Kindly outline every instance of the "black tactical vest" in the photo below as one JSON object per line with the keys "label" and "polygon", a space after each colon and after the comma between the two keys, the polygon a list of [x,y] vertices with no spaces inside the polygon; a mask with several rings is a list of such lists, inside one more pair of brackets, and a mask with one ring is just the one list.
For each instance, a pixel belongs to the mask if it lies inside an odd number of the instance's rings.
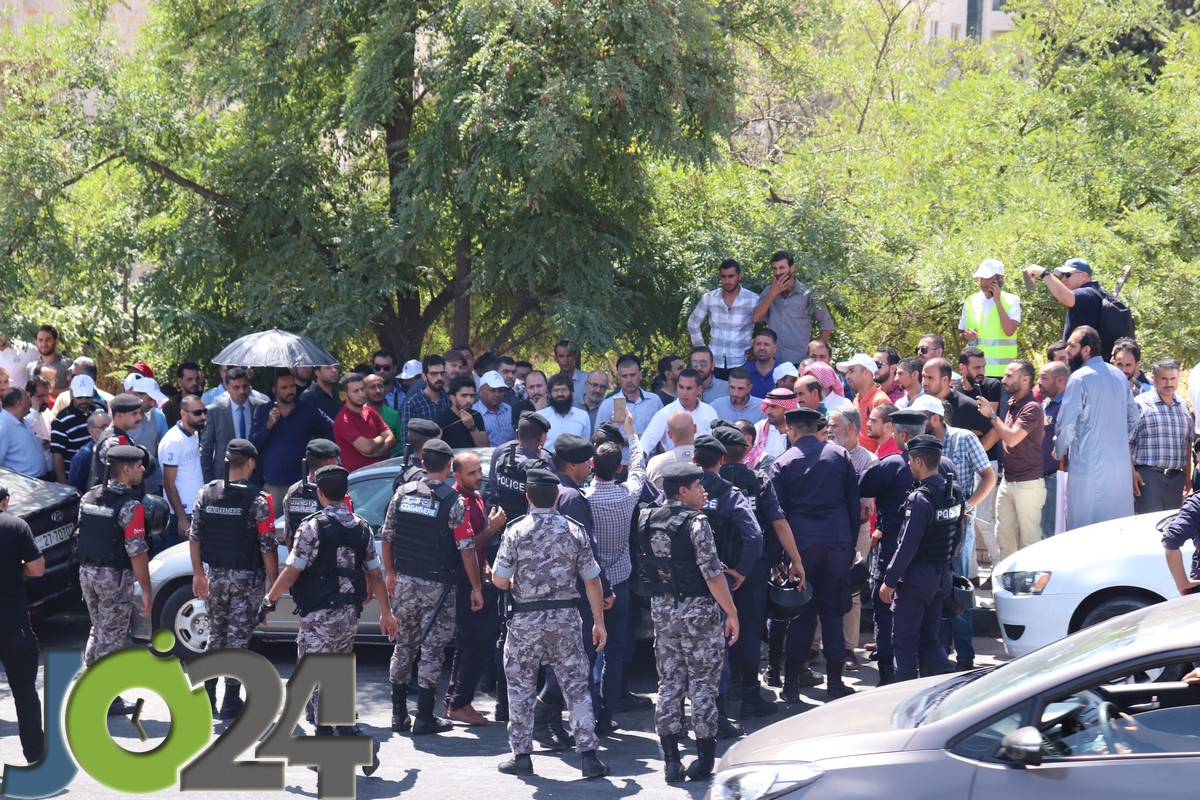
{"label": "black tactical vest", "polygon": [[718,476],[707,471],[702,479],[702,483],[708,496],[702,510],[708,520],[714,536],[718,556],[723,564],[728,568],[736,567],[740,560],[743,548],[741,537],[732,520],[720,514],[718,510],[720,505],[734,489],[733,484]]}
{"label": "black tactical vest", "polygon": [[462,562],[449,527],[450,514],[454,503],[462,503],[461,496],[455,489],[444,483],[433,485],[423,480],[403,485],[396,498],[395,528],[392,539],[392,550],[395,569],[397,573],[447,583],[453,582],[462,568]]}
{"label": "black tactical vest", "polygon": [[951,480],[946,482],[946,491],[940,495],[926,484],[922,484],[913,492],[922,494],[933,507],[934,511],[912,561],[932,564],[939,567],[947,566],[960,542],[960,531],[964,517],[964,498],[956,483]]}
{"label": "black tactical vest", "polygon": [[[203,560],[212,567],[262,571],[264,567],[259,549],[255,523],[250,520],[250,509],[261,490],[253,484],[213,481],[206,486],[193,513],[201,522],[201,552]],[[223,485],[222,498],[213,497]]]}
{"label": "black tactical vest", "polygon": [[[291,591],[297,613],[303,617],[317,610],[352,605],[361,613],[366,594],[366,582],[363,570],[368,543],[373,534],[368,524],[359,518],[355,526],[346,526],[326,514],[321,514],[317,521],[318,537],[317,557],[300,574]],[[337,565],[338,550],[348,548],[353,552],[354,560],[353,566],[344,568]],[[352,584],[352,591],[348,593],[341,591],[340,578],[346,578]]]}
{"label": "black tactical vest", "polygon": [[497,461],[495,471],[489,478],[493,488],[491,492],[493,503],[502,507],[510,521],[528,513],[528,500],[526,496],[526,472],[530,469],[553,469],[542,458],[527,458],[517,461],[517,451],[521,445],[515,441],[508,444]]}
{"label": "black tactical vest", "polygon": [[299,483],[298,488],[287,496],[285,510],[287,531],[290,536],[294,536],[303,520],[321,510],[317,495],[316,485],[303,478]]}
{"label": "black tactical vest", "polygon": [[119,523],[118,512],[134,496],[130,489],[117,490],[107,487],[94,487],[85,494],[81,502],[77,549],[81,563],[123,569],[129,569],[131,564],[124,542],[124,529]]}
{"label": "black tactical vest", "polygon": [[[703,512],[681,506],[651,507],[640,512],[639,522],[637,559],[639,575],[643,584],[651,595],[670,595],[677,599],[708,596],[710,591],[696,561],[696,554],[690,538],[692,521]],[[671,553],[669,557],[655,556],[651,542],[652,533],[665,530],[671,541]],[[669,574],[665,581],[659,571],[666,570]]]}

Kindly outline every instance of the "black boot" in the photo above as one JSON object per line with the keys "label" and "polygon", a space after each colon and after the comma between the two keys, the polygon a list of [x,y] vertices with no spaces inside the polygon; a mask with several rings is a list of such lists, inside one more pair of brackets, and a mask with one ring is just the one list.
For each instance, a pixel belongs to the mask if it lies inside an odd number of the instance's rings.
{"label": "black boot", "polygon": [[879,686],[885,686],[896,682],[894,664],[881,662],[878,666],[879,674]]}
{"label": "black boot", "polygon": [[243,701],[240,695],[240,682],[226,677],[224,684],[224,694],[218,714],[221,720],[235,719],[240,713],[243,707]]}
{"label": "black boot", "polygon": [[407,709],[407,696],[408,690],[407,685],[397,684],[392,684],[392,712],[391,727],[394,732],[406,732],[412,729],[412,721]]}
{"label": "black boot", "polygon": [[594,778],[607,776],[611,771],[609,767],[599,759],[595,750],[585,751],[581,753],[581,771],[584,778]]}
{"label": "black boot", "polygon": [[710,777],[715,763],[716,739],[709,738],[707,739],[697,739],[697,757],[688,767],[686,771],[687,778],[691,780],[703,780]]}
{"label": "black boot", "polygon": [[533,739],[545,748],[556,751],[561,751],[573,746],[575,740],[566,732],[561,719],[561,709],[537,698],[534,705]]}
{"label": "black boot", "polygon": [[205,690],[210,702],[212,716],[214,720],[218,718],[218,712],[216,700],[216,692],[218,679],[214,678],[205,681]]}
{"label": "black boot", "polygon": [[667,783],[674,783],[684,780],[684,776],[679,749],[679,736],[660,737],[660,743],[662,748],[665,766],[665,779]]}
{"label": "black boot", "polygon": [[757,680],[752,684],[742,686],[741,719],[748,719],[757,718],[773,714],[778,710],[776,704],[762,698],[759,684]]}
{"label": "black boot", "polygon": [[729,719],[726,714],[726,700],[725,696],[719,695],[716,702],[717,708],[717,738],[724,740],[726,739],[737,738],[745,735],[745,730],[741,725]]}
{"label": "black boot", "polygon": [[[380,761],[378,755],[380,746],[378,741],[371,737],[372,745],[372,760],[370,764],[360,766],[363,774],[368,777],[375,773],[380,765]],[[369,736],[356,724],[351,726],[336,726],[336,734],[340,737]]]}
{"label": "black boot", "polygon": [[777,626],[769,631],[768,638],[768,668],[766,674],[766,682],[769,687],[782,687],[781,677],[784,661],[784,652],[786,628],[782,628],[783,635],[779,632],[781,626]]}
{"label": "black boot", "polygon": [[498,771],[504,774],[523,776],[529,776],[534,774],[531,757],[530,754],[515,754],[505,761],[498,765]]}
{"label": "black boot", "polygon": [[842,674],[843,666],[840,661],[826,661],[826,668],[827,679],[826,688],[826,699],[833,700],[850,695],[855,693],[855,690],[847,686],[843,683]]}
{"label": "black boot", "polygon": [[419,692],[416,717],[412,724],[412,735],[426,735],[446,732],[452,729],[453,725],[450,721],[435,716],[434,712],[436,687],[426,688],[422,687]]}
{"label": "black boot", "polygon": [[496,722],[509,722],[509,703],[506,677],[502,671],[497,673],[496,684],[496,693],[497,698],[495,710],[493,715]]}
{"label": "black boot", "polygon": [[800,685],[800,673],[805,668],[802,659],[794,658],[787,658],[785,665],[782,698],[787,703],[802,703],[799,693]]}

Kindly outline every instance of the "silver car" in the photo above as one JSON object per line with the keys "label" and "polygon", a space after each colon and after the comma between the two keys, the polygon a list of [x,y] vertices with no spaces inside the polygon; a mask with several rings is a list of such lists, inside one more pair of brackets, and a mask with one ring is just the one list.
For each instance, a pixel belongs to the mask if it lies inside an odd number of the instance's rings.
{"label": "silver car", "polygon": [[908,797],[924,800],[1011,800],[1193,796],[1200,773],[1200,686],[1181,682],[1144,682],[1146,674],[1175,675],[1200,659],[1200,597],[1186,597],[1151,606],[1088,628],[1006,664],[993,668],[896,684],[860,693],[770,726],[733,745],[721,759],[708,794],[709,800],[743,800]]}
{"label": "silver car", "polygon": [[[180,543],[156,555],[150,562],[151,589],[154,600],[150,617],[133,616],[132,635],[135,640],[148,641],[154,630],[165,628],[172,631],[176,640],[174,655],[184,658],[203,652],[207,641],[208,625],[205,603],[192,594],[193,573],[188,543]],[[355,512],[364,518],[375,530],[377,545],[389,501],[393,495],[393,484],[403,465],[403,458],[393,458],[354,471],[349,477],[349,492]],[[293,640],[299,627],[290,595],[285,594],[280,600],[276,611],[268,616],[266,628],[257,628],[255,635],[264,640]],[[367,605],[360,620],[357,638],[360,643],[388,644],[387,638],[380,634],[378,623],[378,605],[372,602]],[[284,517],[276,519],[280,566],[286,558]],[[490,465],[491,448],[471,448],[479,455],[484,467],[485,479]]]}

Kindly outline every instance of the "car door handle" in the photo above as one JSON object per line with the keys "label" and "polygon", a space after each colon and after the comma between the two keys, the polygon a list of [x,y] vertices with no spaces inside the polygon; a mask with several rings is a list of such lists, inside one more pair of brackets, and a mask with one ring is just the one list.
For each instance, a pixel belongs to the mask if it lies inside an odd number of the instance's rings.
{"label": "car door handle", "polygon": [[1162,704],[1156,699],[1146,703],[1140,704],[1136,704],[1128,706],[1128,710],[1133,713],[1138,713],[1160,709]]}

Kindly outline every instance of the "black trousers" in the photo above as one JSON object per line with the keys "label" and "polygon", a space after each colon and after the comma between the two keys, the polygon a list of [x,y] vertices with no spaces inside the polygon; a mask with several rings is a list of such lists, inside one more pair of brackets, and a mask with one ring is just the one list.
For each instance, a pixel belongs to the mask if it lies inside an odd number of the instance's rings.
{"label": "black trousers", "polygon": [[44,747],[44,733],[42,721],[42,705],[36,689],[36,682],[40,653],[38,641],[31,627],[0,627],[0,661],[3,665],[15,703],[19,734],[24,756],[30,764],[41,759]]}
{"label": "black trousers", "polygon": [[456,615],[457,631],[451,677],[445,703],[453,710],[472,703],[485,665],[493,662],[500,629],[498,605],[498,590],[491,584],[482,585],[483,609],[477,612],[470,609],[470,584],[464,578],[459,584],[456,596]]}

